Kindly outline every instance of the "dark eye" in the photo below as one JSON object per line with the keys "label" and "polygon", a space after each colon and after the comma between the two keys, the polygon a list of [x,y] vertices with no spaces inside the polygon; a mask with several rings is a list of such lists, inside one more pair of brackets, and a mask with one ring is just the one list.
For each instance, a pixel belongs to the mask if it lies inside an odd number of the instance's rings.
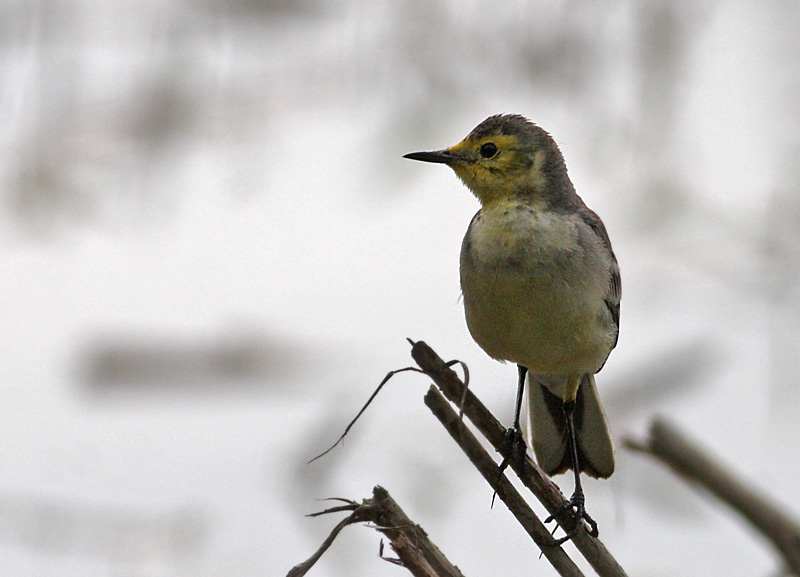
{"label": "dark eye", "polygon": [[496,145],[491,142],[487,142],[482,145],[480,149],[480,153],[483,158],[491,158],[497,153],[498,149]]}

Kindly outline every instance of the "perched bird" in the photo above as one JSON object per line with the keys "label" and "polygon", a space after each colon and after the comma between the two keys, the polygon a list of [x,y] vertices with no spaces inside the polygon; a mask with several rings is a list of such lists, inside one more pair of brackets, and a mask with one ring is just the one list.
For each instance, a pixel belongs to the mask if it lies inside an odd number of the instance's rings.
{"label": "perched bird", "polygon": [[467,324],[474,341],[493,358],[518,364],[518,393],[512,434],[523,444],[519,418],[527,374],[529,440],[541,469],[551,476],[573,468],[576,488],[568,504],[578,520],[585,519],[596,536],[597,525],[586,512],[579,472],[604,479],[614,472],[614,452],[605,416],[594,380],[617,342],[621,291],[619,268],[603,222],[576,194],[557,144],[547,132],[520,115],[494,115],[481,122],[462,142],[443,150],[409,153],[404,158],[449,165],[483,205],[473,218],[463,240],[460,259],[460,277]]}

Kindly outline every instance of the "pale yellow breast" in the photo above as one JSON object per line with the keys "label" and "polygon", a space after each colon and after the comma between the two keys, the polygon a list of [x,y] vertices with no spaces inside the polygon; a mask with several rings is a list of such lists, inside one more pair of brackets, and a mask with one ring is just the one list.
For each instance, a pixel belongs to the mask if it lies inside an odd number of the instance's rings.
{"label": "pale yellow breast", "polygon": [[610,351],[613,341],[608,324],[608,313],[604,300],[608,286],[610,258],[593,232],[577,217],[538,209],[518,200],[508,200],[483,209],[473,220],[463,241],[461,259],[461,280],[467,323],[473,338],[490,356],[524,365],[534,372],[549,373],[573,373],[594,372],[601,366]]}

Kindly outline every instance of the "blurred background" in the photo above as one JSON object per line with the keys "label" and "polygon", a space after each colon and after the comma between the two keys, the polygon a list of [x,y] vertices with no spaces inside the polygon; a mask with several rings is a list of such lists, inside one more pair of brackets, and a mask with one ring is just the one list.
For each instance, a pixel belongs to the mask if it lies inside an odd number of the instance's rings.
{"label": "blurred background", "polygon": [[[381,483],[465,574],[552,575],[553,571],[501,504],[490,510],[491,491],[423,406],[426,378],[409,373],[394,378],[339,448],[309,466],[306,462],[333,443],[387,371],[411,364],[406,337],[426,341],[443,357],[468,363],[474,390],[505,423],[512,418],[516,369],[490,360],[469,338],[459,300],[458,255],[462,235],[479,204],[446,168],[405,161],[401,154],[453,145],[490,113],[521,112],[555,135],[579,194],[604,218],[623,272],[621,341],[597,380],[619,448],[617,473],[608,481],[587,481],[588,503],[606,545],[631,575],[771,575],[778,567],[772,553],[738,518],[685,486],[658,465],[621,448],[623,436],[642,437],[653,414],[667,415],[750,481],[799,512],[800,362],[800,7],[792,0],[631,1],[627,0],[512,2],[255,0],[100,3],[77,0],[0,1],[0,300],[3,304],[0,364],[0,565],[9,576],[281,575],[313,553],[339,518],[303,516],[327,507],[326,497],[366,498]],[[404,570],[378,559],[378,533],[357,526],[345,530],[311,575],[403,575]],[[568,476],[556,479],[570,493]]]}

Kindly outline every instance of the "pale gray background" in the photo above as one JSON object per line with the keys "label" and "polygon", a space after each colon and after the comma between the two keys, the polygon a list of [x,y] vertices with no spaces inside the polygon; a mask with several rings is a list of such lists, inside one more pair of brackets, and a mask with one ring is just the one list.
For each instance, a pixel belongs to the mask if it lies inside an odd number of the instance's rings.
{"label": "pale gray background", "polygon": [[[0,319],[0,573],[21,576],[281,575],[314,551],[339,518],[306,519],[332,496],[361,499],[382,483],[466,575],[553,575],[552,570],[501,504],[489,510],[491,492],[421,403],[428,380],[407,374],[392,381],[343,446],[312,466],[304,462],[332,443],[387,371],[410,363],[405,337],[427,340],[442,356],[468,362],[474,389],[504,421],[511,420],[516,370],[487,358],[468,336],[459,300],[457,265],[460,240],[478,203],[446,168],[403,160],[402,153],[453,145],[488,114],[520,112],[550,131],[563,149],[576,189],[607,224],[624,275],[620,343],[597,380],[616,436],[643,435],[653,414],[668,415],[753,482],[800,511],[799,405],[800,231],[800,10],[796,1],[513,2],[313,1],[95,2],[68,0],[0,3]],[[605,543],[631,575],[771,575],[777,566],[770,552],[729,512],[701,497],[648,460],[625,452],[618,443],[618,470],[610,482],[587,481],[588,503]],[[405,575],[377,558],[379,535],[363,527],[345,531],[311,575]]]}

